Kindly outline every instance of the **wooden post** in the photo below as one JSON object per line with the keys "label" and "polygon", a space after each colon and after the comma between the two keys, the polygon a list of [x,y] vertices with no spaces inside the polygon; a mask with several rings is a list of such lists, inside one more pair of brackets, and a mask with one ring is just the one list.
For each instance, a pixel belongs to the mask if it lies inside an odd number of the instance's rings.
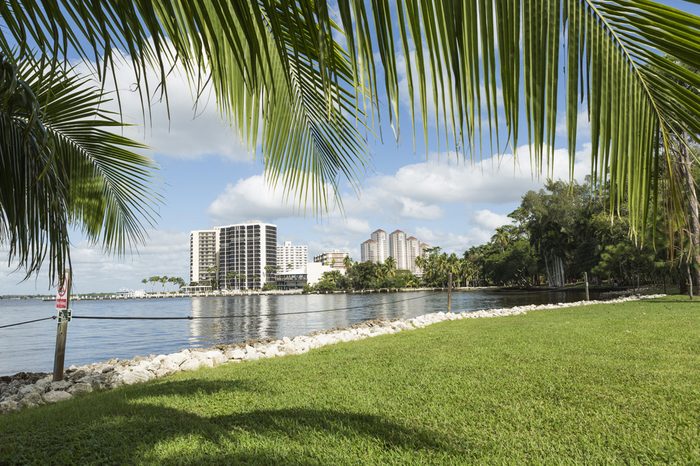
{"label": "wooden post", "polygon": [[63,380],[67,331],[70,318],[70,312],[69,307],[70,303],[71,281],[71,272],[67,270],[59,286],[56,301],[56,306],[58,314],[58,318],[56,340],[54,361],[53,374],[53,381],[58,381]]}
{"label": "wooden post", "polygon": [[589,284],[588,279],[587,272],[584,272],[585,290],[586,301],[590,301],[589,288]]}
{"label": "wooden post", "polygon": [[450,271],[448,274],[448,293],[447,304],[448,312],[452,312],[452,289],[453,285],[452,278],[452,274]]}

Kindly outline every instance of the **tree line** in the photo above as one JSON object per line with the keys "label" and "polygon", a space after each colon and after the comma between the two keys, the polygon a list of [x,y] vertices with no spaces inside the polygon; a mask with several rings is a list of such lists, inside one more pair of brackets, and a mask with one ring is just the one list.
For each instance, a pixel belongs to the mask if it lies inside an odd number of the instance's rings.
{"label": "tree line", "polygon": [[355,262],[349,260],[346,264],[346,274],[336,271],[325,273],[317,284],[306,288],[310,292],[346,291],[388,288],[433,287],[447,287],[451,275],[454,286],[561,287],[581,281],[585,272],[593,284],[614,286],[677,283],[683,287],[691,272],[690,256],[683,253],[687,239],[669,229],[661,212],[651,211],[646,228],[637,235],[630,225],[628,207],[624,202],[615,207],[616,214],[611,216],[610,195],[605,188],[595,188],[587,179],[584,183],[557,181],[548,181],[542,190],[527,192],[516,209],[508,215],[513,223],[499,227],[488,242],[468,249],[461,255],[443,252],[439,246],[430,249],[415,261],[422,273],[417,276],[406,270],[397,270],[395,260],[390,257],[385,263]]}
{"label": "tree line", "polygon": [[151,289],[153,292],[153,289],[156,284],[160,284],[162,291],[166,291],[165,290],[166,285],[171,284],[175,286],[178,290],[187,285],[184,279],[180,277],[156,276],[152,276],[141,279],[141,283],[145,285],[151,284]]}
{"label": "tree line", "polygon": [[669,231],[661,215],[650,212],[646,228],[636,236],[631,228],[628,207],[624,202],[614,207],[616,215],[610,216],[610,197],[606,189],[596,189],[587,181],[582,184],[550,180],[540,191],[530,191],[523,196],[520,206],[508,215],[514,222],[498,228],[488,243],[467,249],[463,257],[473,265],[473,280],[474,284],[513,286],[540,286],[559,287],[582,280],[586,272],[593,283],[626,286],[682,280],[689,265],[686,256],[680,253],[682,239]]}

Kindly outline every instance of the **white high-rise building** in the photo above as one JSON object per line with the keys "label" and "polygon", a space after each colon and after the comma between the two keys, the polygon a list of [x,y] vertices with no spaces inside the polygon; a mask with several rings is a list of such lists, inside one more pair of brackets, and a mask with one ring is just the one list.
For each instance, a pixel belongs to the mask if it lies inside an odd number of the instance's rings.
{"label": "white high-rise building", "polygon": [[406,270],[409,268],[408,263],[406,240],[406,234],[400,230],[396,230],[389,235],[389,255],[395,259],[397,269],[402,270]]}
{"label": "white high-rise building", "polygon": [[379,229],[370,234],[372,235],[369,237],[376,242],[377,252],[377,258],[375,262],[379,262],[383,263],[390,254],[389,247],[389,243],[387,233],[383,229]]}
{"label": "white high-rise building", "polygon": [[406,246],[407,256],[408,270],[415,274],[419,273],[419,269],[416,265],[416,258],[420,257],[421,253],[420,242],[415,236],[411,236],[406,239]]}
{"label": "white high-rise building", "polygon": [[205,284],[209,285],[216,275],[218,244],[218,237],[216,228],[209,230],[199,230],[190,232],[190,283]]}
{"label": "white high-rise building", "polygon": [[268,275],[272,274],[271,269],[277,266],[277,229],[276,225],[261,223],[246,223],[217,227],[219,234],[219,286],[228,289],[260,289],[269,281]]}
{"label": "white high-rise building", "polygon": [[378,262],[377,245],[377,241],[370,239],[365,241],[361,245],[361,262]]}
{"label": "white high-rise building", "polygon": [[277,246],[277,255],[276,257],[277,273],[282,273],[301,269],[305,270],[308,259],[308,245],[293,245],[291,242],[287,241],[283,244]]}

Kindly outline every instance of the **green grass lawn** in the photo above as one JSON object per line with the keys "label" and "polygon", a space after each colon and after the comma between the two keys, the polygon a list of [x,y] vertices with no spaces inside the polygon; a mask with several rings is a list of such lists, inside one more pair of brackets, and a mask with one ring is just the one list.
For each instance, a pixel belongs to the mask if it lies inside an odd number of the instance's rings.
{"label": "green grass lawn", "polygon": [[0,463],[261,463],[265,464],[452,463],[700,463],[700,303],[677,297],[662,300],[534,312],[521,316],[449,322],[418,330],[323,348],[304,355],[236,364],[181,374],[142,385],[126,387],[0,417]]}

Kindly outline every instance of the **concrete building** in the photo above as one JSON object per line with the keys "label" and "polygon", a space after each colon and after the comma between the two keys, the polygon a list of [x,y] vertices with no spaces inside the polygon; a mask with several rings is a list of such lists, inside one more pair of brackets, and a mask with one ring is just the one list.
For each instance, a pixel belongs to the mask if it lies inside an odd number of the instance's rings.
{"label": "concrete building", "polygon": [[281,245],[277,245],[276,263],[277,269],[276,273],[284,273],[292,270],[305,269],[308,259],[308,246],[304,245],[293,245],[291,242],[287,241]]}
{"label": "concrete building", "polygon": [[409,236],[406,240],[406,244],[407,260],[408,270],[415,274],[419,273],[419,269],[416,265],[416,258],[420,257],[421,253],[420,242],[417,238],[413,236]]}
{"label": "concrete building", "polygon": [[281,290],[302,289],[306,284],[315,285],[320,279],[325,272],[330,272],[337,269],[335,269],[329,265],[325,265],[320,262],[305,263],[305,267],[276,274],[276,285],[277,289]]}
{"label": "concrete building", "polygon": [[371,233],[370,239],[376,241],[377,257],[375,262],[379,262],[383,263],[390,254],[390,247],[388,239],[387,234],[383,229],[379,229]]}
{"label": "concrete building", "polygon": [[277,264],[277,227],[271,224],[259,223],[246,223],[217,227],[219,234],[219,267],[218,274],[220,287],[228,289],[260,289],[269,281],[268,276],[270,268],[275,268]]}
{"label": "concrete building", "polygon": [[371,239],[364,241],[361,245],[361,262],[378,262],[377,245],[377,241]]}
{"label": "concrete building", "polygon": [[276,273],[275,278],[275,285],[277,290],[285,290],[302,289],[307,283],[307,268],[305,266],[301,268]]}
{"label": "concrete building", "polygon": [[406,235],[402,230],[396,230],[389,235],[389,255],[395,259],[397,269],[402,270],[407,270],[409,269],[407,252]]}
{"label": "concrete building", "polygon": [[335,269],[345,271],[345,259],[349,257],[349,253],[344,251],[334,250],[332,251],[324,252],[321,254],[314,257],[313,262],[318,263],[329,266]]}
{"label": "concrete building", "polygon": [[216,269],[218,262],[217,258],[218,248],[218,237],[216,228],[209,230],[198,230],[190,232],[190,274],[189,279],[190,283],[207,284],[211,284],[211,281],[216,278]]}

